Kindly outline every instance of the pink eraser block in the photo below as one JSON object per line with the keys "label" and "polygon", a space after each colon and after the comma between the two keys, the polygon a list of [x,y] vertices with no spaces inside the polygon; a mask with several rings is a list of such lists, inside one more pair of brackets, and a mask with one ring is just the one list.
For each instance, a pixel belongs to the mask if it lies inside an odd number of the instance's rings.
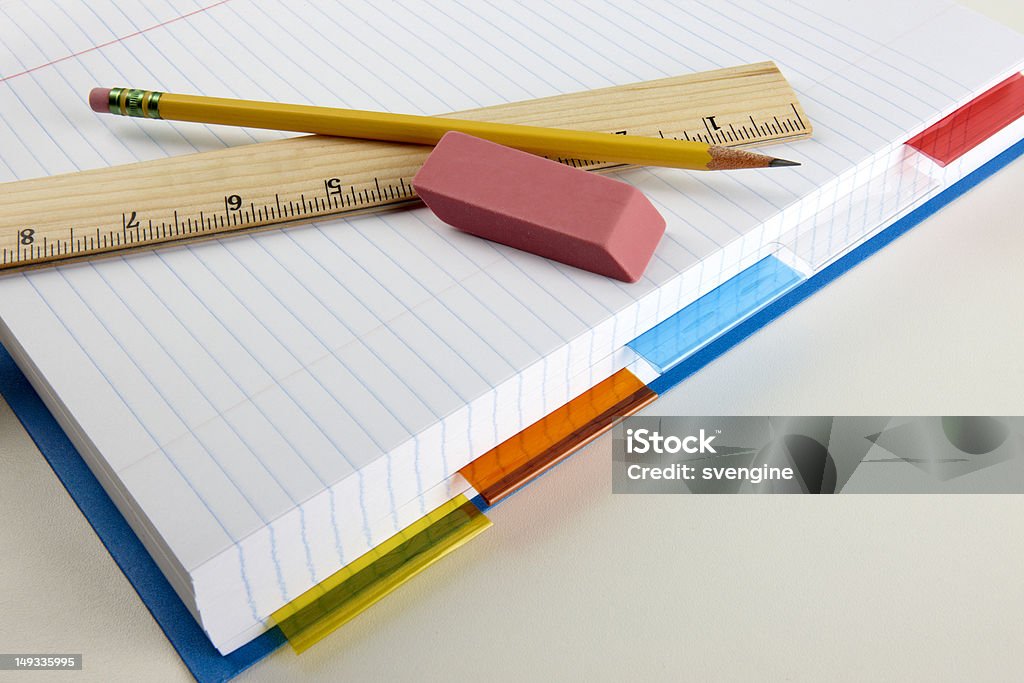
{"label": "pink eraser block", "polygon": [[88,101],[92,110],[98,113],[109,113],[109,106],[108,99],[111,88],[94,88],[90,91]]}
{"label": "pink eraser block", "polygon": [[665,229],[665,220],[642,193],[630,185],[462,133],[448,131],[438,144],[412,182],[416,193],[440,219],[465,232],[596,273],[629,282],[640,279]]}

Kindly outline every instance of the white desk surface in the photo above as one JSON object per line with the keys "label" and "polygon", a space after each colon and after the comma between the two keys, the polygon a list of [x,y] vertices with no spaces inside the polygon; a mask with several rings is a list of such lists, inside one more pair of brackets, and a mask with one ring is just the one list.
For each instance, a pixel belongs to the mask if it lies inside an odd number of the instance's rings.
{"label": "white desk surface", "polygon": [[[490,513],[494,527],[301,656],[283,648],[237,679],[241,682],[292,680],[337,681],[512,680],[776,680],[1005,680],[1019,675],[1020,636],[1024,631],[1024,496],[612,496],[610,442],[606,436]],[[1024,414],[1024,160],[1019,160],[658,400],[651,414],[993,414]],[[179,658],[5,403],[0,402],[0,652],[84,653],[83,672],[34,672],[25,679],[83,681],[192,680]],[[1024,31],[1024,7],[1015,0],[977,0],[966,3]],[[0,683],[16,675],[0,671]]]}

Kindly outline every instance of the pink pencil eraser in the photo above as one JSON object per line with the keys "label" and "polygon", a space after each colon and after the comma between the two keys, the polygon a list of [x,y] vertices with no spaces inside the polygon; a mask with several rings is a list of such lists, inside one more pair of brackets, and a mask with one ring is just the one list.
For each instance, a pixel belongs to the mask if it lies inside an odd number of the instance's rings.
{"label": "pink pencil eraser", "polygon": [[643,193],[630,185],[462,133],[446,132],[412,182],[416,193],[439,218],[462,231],[599,274],[630,282],[640,279],[665,229],[665,221]]}
{"label": "pink pencil eraser", "polygon": [[88,99],[89,104],[93,111],[100,113],[109,113],[109,100],[110,88],[94,88],[90,91]]}

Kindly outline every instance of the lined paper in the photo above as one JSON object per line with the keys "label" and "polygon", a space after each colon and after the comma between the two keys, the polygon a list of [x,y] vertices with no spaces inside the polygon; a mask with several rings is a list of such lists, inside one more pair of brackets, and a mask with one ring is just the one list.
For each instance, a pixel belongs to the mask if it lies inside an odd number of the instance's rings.
{"label": "lined paper", "polygon": [[[773,3],[579,2],[474,3],[258,1],[65,4],[43,0],[0,4],[0,180],[13,180],[274,139],[279,133],[95,116],[84,103],[90,87],[105,85],[432,114],[773,59],[793,85],[815,126],[815,138],[777,151],[804,164],[784,172],[693,173],[637,168],[617,175],[644,191],[668,220],[668,230],[643,280],[630,286],[485,242],[447,228],[424,209],[315,224],[10,276],[0,280],[2,334],[77,431],[91,467],[105,471],[121,506],[139,510],[136,527],[167,572],[192,577],[196,611],[217,646],[228,649],[278,607],[354,558],[352,549],[371,547],[381,528],[401,529],[400,509],[412,509],[464,464],[614,371],[613,353],[638,335],[779,247],[779,240],[815,216],[813,235],[829,234],[835,254],[887,217],[864,214],[856,231],[831,207],[878,172],[905,139],[1021,66],[1021,38],[947,2]],[[890,214],[943,184],[938,181],[897,199]]]}

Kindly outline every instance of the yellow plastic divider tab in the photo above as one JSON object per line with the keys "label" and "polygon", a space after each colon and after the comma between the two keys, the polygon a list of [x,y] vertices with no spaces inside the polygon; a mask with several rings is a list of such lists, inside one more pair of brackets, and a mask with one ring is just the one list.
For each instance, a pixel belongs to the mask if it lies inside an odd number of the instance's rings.
{"label": "yellow plastic divider tab", "polygon": [[509,495],[612,427],[617,421],[636,412],[657,398],[656,394],[627,369],[622,369],[484,454],[461,469],[460,473],[473,486],[488,505],[492,505]]}
{"label": "yellow plastic divider tab", "polygon": [[297,653],[303,652],[377,602],[424,569],[491,526],[491,522],[465,496],[460,494],[407,527],[377,547],[360,557],[272,614],[272,618]]}

